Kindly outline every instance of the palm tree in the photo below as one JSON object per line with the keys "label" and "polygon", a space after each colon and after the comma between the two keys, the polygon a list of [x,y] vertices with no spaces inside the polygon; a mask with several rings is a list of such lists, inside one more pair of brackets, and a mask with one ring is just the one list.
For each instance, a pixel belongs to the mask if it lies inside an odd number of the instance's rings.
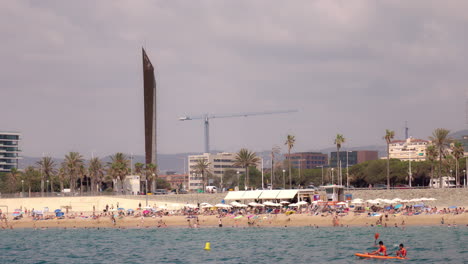
{"label": "palm tree", "polygon": [[203,192],[207,191],[206,190],[207,180],[207,173],[211,172],[209,170],[210,161],[209,163],[206,159],[204,159],[201,158],[197,160],[195,165],[195,169],[198,173],[202,175]]}
{"label": "palm tree", "polygon": [[148,180],[149,178],[150,185],[153,192],[156,190],[157,186],[156,187],[157,179],[157,165],[152,163],[150,163],[146,165],[146,170],[145,168],[146,173],[145,173]]}
{"label": "palm tree", "polygon": [[142,163],[138,163],[140,162],[134,164],[135,171],[135,174],[139,175],[140,177],[142,173],[145,165]]}
{"label": "palm tree", "polygon": [[437,158],[438,154],[437,150],[435,146],[431,144],[427,146],[426,153],[427,158],[429,161],[431,165],[431,175],[430,182],[432,186],[433,177],[434,173],[434,162]]}
{"label": "palm tree", "polygon": [[[46,157],[42,157],[42,159],[35,164],[39,165],[41,168],[41,196],[45,195],[44,194],[44,181],[49,179],[51,187],[52,185],[52,177],[51,177],[55,172],[55,163],[52,159],[51,157],[45,156]],[[47,185],[46,188],[46,192],[48,188],[48,186]],[[53,188],[51,188],[51,192],[53,192]]]}
{"label": "palm tree", "polygon": [[70,152],[69,154],[65,156],[65,159],[64,164],[66,168],[66,173],[69,175],[70,185],[71,192],[74,193],[76,185],[76,179],[78,175],[80,167],[83,165],[83,157],[77,152]]}
{"label": "palm tree", "polygon": [[7,176],[9,180],[10,185],[10,189],[9,187],[11,193],[15,193],[17,189],[18,178],[20,175],[20,173],[17,168],[12,168],[10,172],[9,172]]}
{"label": "palm tree", "polygon": [[89,161],[88,173],[91,180],[91,192],[97,192],[98,188],[95,186],[100,186],[104,172],[103,171],[103,166],[101,161],[98,157],[94,157]]}
{"label": "palm tree", "polygon": [[39,176],[39,172],[32,166],[28,166],[25,170],[25,171],[22,175],[22,179],[26,184],[28,188],[28,197],[32,197],[31,196],[32,183],[36,181]]}
{"label": "palm tree", "polygon": [[452,154],[455,159],[456,165],[455,171],[456,183],[457,186],[460,185],[459,172],[459,159],[463,157],[464,155],[464,149],[462,143],[458,141],[454,141],[450,146],[451,150],[452,150]]}
{"label": "palm tree", "polygon": [[291,170],[291,150],[294,146],[295,140],[295,136],[287,134],[287,139],[285,143],[288,147],[288,157],[289,175],[289,184],[290,189],[292,189],[292,185]]}
{"label": "palm tree", "polygon": [[125,154],[119,152],[110,157],[112,162],[108,162],[108,166],[110,174],[116,183],[120,180],[122,194],[123,192],[123,185],[125,178],[129,171],[129,165],[130,161],[129,160]]}
{"label": "palm tree", "polygon": [[256,156],[256,153],[254,152],[249,151],[248,149],[242,148],[236,155],[235,159],[234,166],[241,166],[245,168],[245,176],[246,174],[245,181],[245,190],[247,190],[249,185],[249,167],[252,166],[256,165],[260,160],[260,158]]}
{"label": "palm tree", "polygon": [[63,192],[64,188],[64,183],[67,171],[66,163],[64,162],[63,162],[60,167],[57,174],[59,180],[60,188],[60,192]]}
{"label": "palm tree", "polygon": [[391,130],[387,129],[386,128],[386,132],[384,138],[386,140],[387,146],[387,190],[391,189],[390,188],[390,168],[389,159],[390,151],[389,147],[391,142],[395,135],[395,132]]}
{"label": "palm tree", "polygon": [[445,152],[445,149],[449,146],[450,140],[447,135],[451,132],[449,130],[441,128],[438,128],[433,131],[433,133],[431,137],[429,137],[432,142],[432,144],[434,144],[438,151],[439,157],[439,166],[438,171],[439,183],[439,187],[442,188],[442,176],[441,172],[442,162],[442,158]]}
{"label": "palm tree", "polygon": [[336,144],[337,150],[337,165],[339,177],[338,177],[340,180],[340,185],[341,183],[341,167],[339,155],[340,151],[340,149],[343,143],[345,143],[346,140],[342,134],[337,134],[335,139],[334,142],[335,146]]}

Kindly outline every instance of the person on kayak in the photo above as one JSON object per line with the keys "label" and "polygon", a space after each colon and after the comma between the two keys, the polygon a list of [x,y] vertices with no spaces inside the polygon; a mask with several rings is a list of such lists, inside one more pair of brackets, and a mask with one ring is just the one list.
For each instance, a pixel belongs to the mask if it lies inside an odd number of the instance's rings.
{"label": "person on kayak", "polygon": [[387,251],[386,247],[381,240],[380,242],[379,240],[379,249],[373,252],[367,254],[372,255],[380,255],[387,256]]}
{"label": "person on kayak", "polygon": [[406,257],[407,253],[407,250],[405,249],[403,244],[400,244],[399,246],[399,250],[396,251],[396,256],[399,257],[404,257],[402,258]]}

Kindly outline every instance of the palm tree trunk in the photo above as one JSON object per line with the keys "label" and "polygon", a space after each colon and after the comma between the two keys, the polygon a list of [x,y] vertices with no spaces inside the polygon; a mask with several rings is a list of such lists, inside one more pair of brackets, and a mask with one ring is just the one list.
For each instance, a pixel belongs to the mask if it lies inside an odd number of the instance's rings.
{"label": "palm tree trunk", "polygon": [[[291,159],[290,152],[291,154],[291,149],[289,146],[288,150],[289,160],[288,158],[289,172],[289,186],[291,190],[292,188],[292,183],[291,168]],[[303,161],[299,161],[301,165],[301,163]]]}
{"label": "palm tree trunk", "polygon": [[387,190],[391,189],[390,188],[390,175],[389,160],[389,143],[387,143]]}
{"label": "palm tree trunk", "polygon": [[340,171],[341,169],[339,155],[339,147],[337,147],[337,169],[338,177],[337,177],[339,181],[340,175],[341,174]]}
{"label": "palm tree trunk", "polygon": [[44,180],[41,175],[41,197],[44,197]]}
{"label": "palm tree trunk", "polygon": [[81,174],[80,179],[80,195],[82,195],[83,185],[83,177]]}
{"label": "palm tree trunk", "polygon": [[433,161],[431,161],[431,174],[430,181],[430,185],[432,185],[433,180],[434,166]]}
{"label": "palm tree trunk", "polygon": [[53,183],[53,179],[54,178],[50,177],[50,188],[52,190],[50,190],[52,194],[54,192]]}
{"label": "palm tree trunk", "polygon": [[438,170],[439,184],[439,188],[443,188],[442,183],[441,166],[442,168],[442,148],[440,148],[439,151],[439,166]]}
{"label": "palm tree trunk", "polygon": [[64,186],[63,180],[60,180],[60,192],[63,192]]}
{"label": "palm tree trunk", "polygon": [[249,171],[248,164],[245,169],[246,173],[245,171],[246,177],[245,175],[246,179],[245,177],[246,180],[245,183],[246,181],[245,186],[245,190],[248,190],[249,184]]}
{"label": "palm tree trunk", "polygon": [[460,183],[459,174],[458,176],[459,164],[458,159],[456,159],[456,172],[455,170],[456,174],[456,183],[457,187],[458,187]]}

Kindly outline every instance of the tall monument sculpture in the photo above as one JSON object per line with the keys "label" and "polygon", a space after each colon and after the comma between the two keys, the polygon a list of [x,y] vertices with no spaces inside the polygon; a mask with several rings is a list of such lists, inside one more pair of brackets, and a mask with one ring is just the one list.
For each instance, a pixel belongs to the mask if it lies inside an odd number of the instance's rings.
{"label": "tall monument sculpture", "polygon": [[143,47],[142,49],[143,67],[143,76],[144,98],[144,112],[145,134],[145,160],[146,164],[152,163],[153,164],[157,164],[157,139],[156,98],[156,84],[154,72],[154,68]]}

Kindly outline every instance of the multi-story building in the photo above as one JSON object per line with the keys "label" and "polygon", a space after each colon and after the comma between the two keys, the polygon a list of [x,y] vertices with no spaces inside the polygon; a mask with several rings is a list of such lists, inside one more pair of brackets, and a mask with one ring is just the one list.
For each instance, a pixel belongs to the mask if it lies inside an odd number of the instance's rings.
{"label": "multi-story building", "polygon": [[200,155],[192,155],[188,156],[189,179],[188,182],[188,190],[193,190],[202,189],[203,184],[202,180],[202,176],[196,169],[196,165],[199,159],[205,160],[209,163],[208,170],[214,179],[214,177],[221,179],[226,171],[230,169],[233,170],[240,170],[244,171],[244,168],[234,166],[236,153],[221,153],[213,154],[209,153],[205,153]]}
{"label": "multi-story building", "polygon": [[328,165],[328,155],[326,154],[321,153],[317,152],[299,152],[295,153],[289,154],[284,154],[286,161],[291,160],[291,167],[297,169],[310,169],[322,166],[324,166]]}
{"label": "multi-story building", "polygon": [[18,168],[18,160],[21,159],[20,154],[19,144],[20,138],[20,133],[14,132],[0,132],[0,172],[10,172],[12,168]]}
{"label": "multi-story building", "polygon": [[426,161],[426,151],[427,147],[430,142],[426,140],[419,139],[415,139],[411,137],[407,138],[409,139],[403,140],[395,140],[390,142],[389,147],[389,157],[394,159],[398,159],[404,161],[409,161],[407,160],[416,161]]}
{"label": "multi-story building", "polygon": [[158,175],[158,177],[165,180],[170,184],[172,190],[173,189],[181,189],[179,188],[186,189],[188,186],[188,174],[168,174],[164,175]]}
{"label": "multi-story building", "polygon": [[[373,160],[377,160],[378,158],[378,151],[366,150],[350,151],[342,150],[344,151],[340,151],[340,155],[339,155],[341,166],[342,167],[351,166],[368,161]],[[337,152],[335,151],[336,152],[331,152],[330,157],[330,166],[333,167],[337,167]]]}

